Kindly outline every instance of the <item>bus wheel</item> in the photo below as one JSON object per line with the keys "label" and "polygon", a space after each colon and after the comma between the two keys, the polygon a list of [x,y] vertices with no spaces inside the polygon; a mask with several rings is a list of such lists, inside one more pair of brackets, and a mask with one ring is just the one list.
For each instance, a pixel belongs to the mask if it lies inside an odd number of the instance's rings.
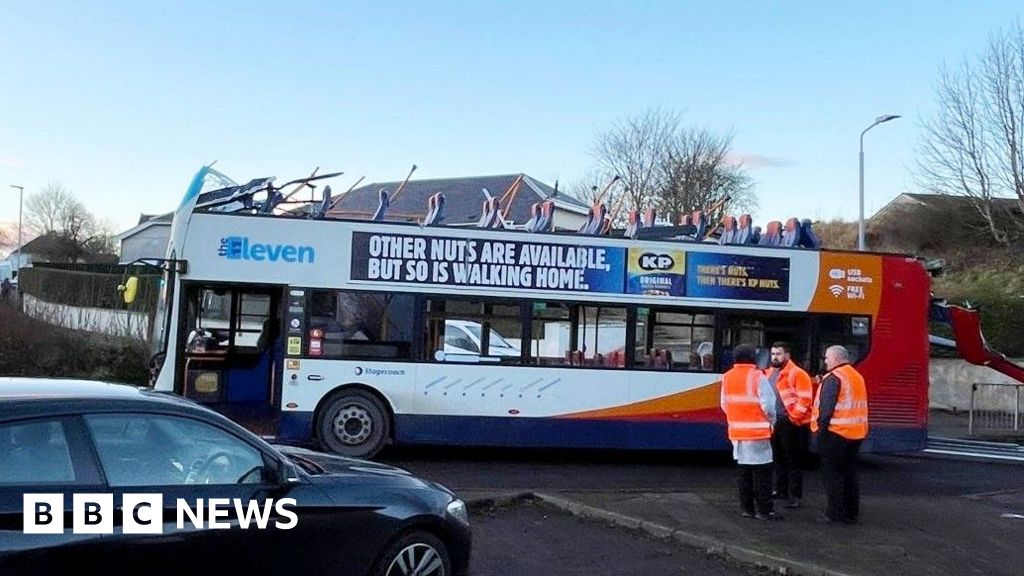
{"label": "bus wheel", "polygon": [[333,453],[344,456],[370,458],[383,448],[390,434],[388,412],[382,402],[374,394],[361,390],[355,389],[341,392],[332,398],[322,412],[318,424],[319,439],[322,446]]}

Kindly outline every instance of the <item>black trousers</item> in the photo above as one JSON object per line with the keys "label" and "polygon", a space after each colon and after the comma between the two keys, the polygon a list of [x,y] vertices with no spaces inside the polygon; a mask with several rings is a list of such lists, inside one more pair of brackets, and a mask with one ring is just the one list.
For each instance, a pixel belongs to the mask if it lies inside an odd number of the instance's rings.
{"label": "black trousers", "polygon": [[803,485],[802,464],[809,437],[809,427],[793,424],[787,417],[783,417],[776,424],[772,437],[772,443],[774,467],[774,491],[782,498],[803,498]]}
{"label": "black trousers", "polygon": [[760,465],[739,465],[739,492],[741,507],[744,512],[766,514],[773,512],[773,505],[771,493],[772,473],[772,463]]}
{"label": "black trousers", "polygon": [[827,497],[827,517],[834,521],[853,522],[857,520],[859,513],[858,453],[862,440],[849,440],[828,430],[824,430],[819,433],[818,446],[822,464],[822,474]]}

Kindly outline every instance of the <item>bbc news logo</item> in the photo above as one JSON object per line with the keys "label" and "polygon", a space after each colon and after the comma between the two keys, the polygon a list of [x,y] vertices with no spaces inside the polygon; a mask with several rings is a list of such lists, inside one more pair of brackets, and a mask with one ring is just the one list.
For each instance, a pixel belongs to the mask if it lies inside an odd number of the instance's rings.
{"label": "bbc news logo", "polygon": [[[197,499],[192,503],[178,497],[174,507],[177,530],[190,529],[273,529],[289,530],[297,526],[298,516],[292,509],[297,502],[290,498],[263,501],[222,498]],[[120,513],[123,534],[163,534],[165,529],[163,494],[123,494],[120,507],[115,507],[113,494],[72,494],[72,534],[113,534],[115,517]],[[23,494],[23,531],[27,534],[63,534],[65,530],[64,494]]]}

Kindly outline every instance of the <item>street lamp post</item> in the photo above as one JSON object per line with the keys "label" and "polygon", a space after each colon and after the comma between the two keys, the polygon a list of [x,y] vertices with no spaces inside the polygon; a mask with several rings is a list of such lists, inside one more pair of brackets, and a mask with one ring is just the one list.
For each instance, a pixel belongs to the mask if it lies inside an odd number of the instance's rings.
{"label": "street lamp post", "polygon": [[[22,200],[24,187],[16,185],[11,185],[11,187],[19,189],[19,211],[18,234],[17,263],[20,277],[21,259],[22,233]],[[19,277],[19,286],[20,284],[20,279]]]}
{"label": "street lamp post", "polygon": [[859,166],[859,215],[858,238],[858,250],[863,251],[866,249],[865,244],[864,198],[864,135],[875,126],[893,120],[900,118],[902,116],[889,114],[877,117],[873,124],[869,126],[861,132],[860,137]]}

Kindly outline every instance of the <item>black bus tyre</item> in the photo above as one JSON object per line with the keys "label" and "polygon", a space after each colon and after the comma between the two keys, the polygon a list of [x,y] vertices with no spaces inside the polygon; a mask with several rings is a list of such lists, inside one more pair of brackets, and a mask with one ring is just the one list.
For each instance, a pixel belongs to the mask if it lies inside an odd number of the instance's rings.
{"label": "black bus tyre", "polygon": [[420,574],[424,576],[452,576],[451,562],[446,548],[442,541],[430,533],[421,531],[412,531],[391,543],[386,549],[372,572],[372,576],[403,576],[411,574]]}
{"label": "black bus tyre", "polygon": [[365,390],[354,389],[341,392],[332,397],[320,415],[317,425],[319,440],[322,448],[339,455],[349,457],[370,458],[376,454],[385,446],[390,435],[390,422],[387,409],[379,398]]}

